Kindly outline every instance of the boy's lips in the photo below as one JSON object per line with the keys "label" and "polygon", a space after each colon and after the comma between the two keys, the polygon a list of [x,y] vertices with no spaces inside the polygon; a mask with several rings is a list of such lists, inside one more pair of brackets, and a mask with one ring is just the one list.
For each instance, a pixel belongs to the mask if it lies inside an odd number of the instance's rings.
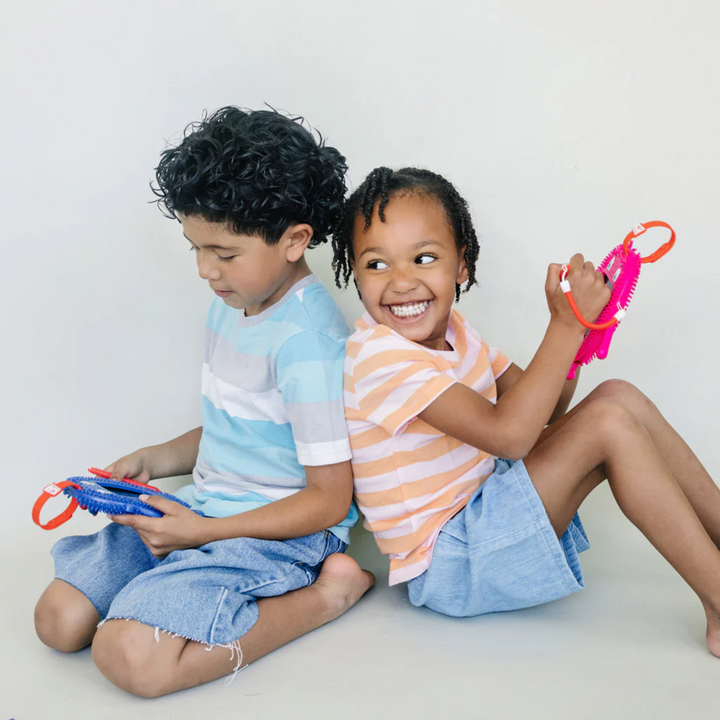
{"label": "boy's lips", "polygon": [[229,290],[220,290],[213,288],[214,293],[220,297],[224,297],[229,295],[233,292]]}

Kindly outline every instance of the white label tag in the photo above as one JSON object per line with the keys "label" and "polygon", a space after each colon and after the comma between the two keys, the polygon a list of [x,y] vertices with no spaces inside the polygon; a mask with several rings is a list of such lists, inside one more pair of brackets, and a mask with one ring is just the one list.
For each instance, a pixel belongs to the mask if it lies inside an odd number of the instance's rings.
{"label": "white label tag", "polygon": [[44,492],[52,496],[55,496],[62,492],[61,488],[54,484],[50,484],[44,488]]}
{"label": "white label tag", "polygon": [[644,232],[645,232],[646,228],[641,224],[640,224],[633,228],[633,234],[636,236]]}

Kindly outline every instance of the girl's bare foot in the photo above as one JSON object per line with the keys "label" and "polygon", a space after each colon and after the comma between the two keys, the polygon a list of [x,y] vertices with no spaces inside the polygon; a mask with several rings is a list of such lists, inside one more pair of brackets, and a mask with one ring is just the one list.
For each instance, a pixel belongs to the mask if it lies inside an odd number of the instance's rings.
{"label": "girl's bare foot", "polygon": [[340,616],[356,603],[369,588],[373,586],[375,578],[371,572],[361,569],[355,560],[344,554],[338,553],[328,556],[316,581],[311,587],[320,593],[324,600],[324,606],[328,615],[327,620],[330,621]]}
{"label": "girl's bare foot", "polygon": [[712,654],[720,658],[720,613],[717,612],[710,608],[706,608],[707,623],[706,640],[709,649]]}

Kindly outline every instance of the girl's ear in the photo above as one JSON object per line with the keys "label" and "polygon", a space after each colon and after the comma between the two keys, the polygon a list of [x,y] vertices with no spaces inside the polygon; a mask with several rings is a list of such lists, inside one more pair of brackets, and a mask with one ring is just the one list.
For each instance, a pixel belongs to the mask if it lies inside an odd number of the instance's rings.
{"label": "girl's ear", "polygon": [[285,232],[281,242],[285,240],[286,246],[286,257],[289,262],[296,262],[301,259],[311,240],[314,232],[311,226],[305,223],[290,226]]}
{"label": "girl's ear", "polygon": [[456,284],[461,285],[465,283],[469,279],[469,275],[465,259],[466,246],[463,246],[458,252],[459,265],[458,266],[458,273],[456,279]]}

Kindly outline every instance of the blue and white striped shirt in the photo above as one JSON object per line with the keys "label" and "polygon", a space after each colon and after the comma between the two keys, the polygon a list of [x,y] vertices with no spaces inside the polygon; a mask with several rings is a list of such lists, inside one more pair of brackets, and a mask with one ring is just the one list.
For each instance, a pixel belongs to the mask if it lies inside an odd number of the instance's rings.
{"label": "blue and white striped shirt", "polygon": [[[298,281],[279,301],[256,316],[246,317],[217,298],[210,307],[206,329],[202,382],[203,432],[193,478],[195,484],[176,493],[212,518],[236,514],[288,496],[306,486],[304,467],[339,463],[351,458],[343,401],[343,362],[349,329],[338,306],[320,280],[312,274]],[[357,522],[358,514],[354,503],[346,520],[331,530],[347,543],[349,530]]]}

